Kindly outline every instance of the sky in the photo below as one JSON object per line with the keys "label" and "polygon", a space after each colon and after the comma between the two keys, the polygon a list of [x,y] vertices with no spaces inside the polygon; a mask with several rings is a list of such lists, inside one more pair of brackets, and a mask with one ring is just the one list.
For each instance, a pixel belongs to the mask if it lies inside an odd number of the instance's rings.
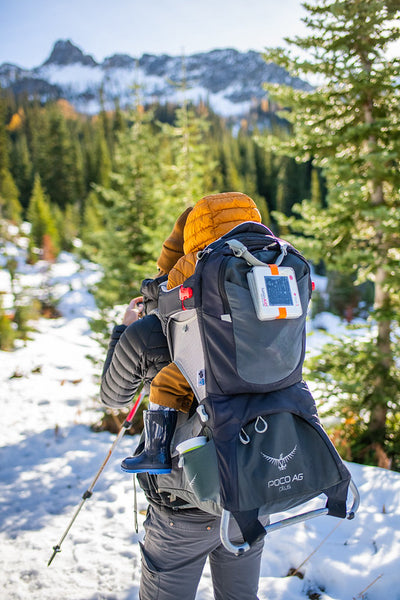
{"label": "sky", "polygon": [[251,50],[261,51],[266,47],[283,45],[285,36],[301,35],[306,29],[300,18],[306,14],[299,0],[83,0],[0,0],[0,64],[8,62],[27,68],[38,66],[47,59],[56,40],[69,39],[98,62],[115,53],[125,53],[138,58],[144,53],[179,55],[206,51],[217,48],[231,47],[243,51]]}

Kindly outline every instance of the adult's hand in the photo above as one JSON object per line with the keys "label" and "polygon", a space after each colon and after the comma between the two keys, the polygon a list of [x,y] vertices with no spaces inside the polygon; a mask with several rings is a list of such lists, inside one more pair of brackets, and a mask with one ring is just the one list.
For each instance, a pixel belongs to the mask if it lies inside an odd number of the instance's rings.
{"label": "adult's hand", "polygon": [[140,297],[133,298],[130,302],[125,312],[123,320],[124,325],[128,326],[139,319],[143,311],[143,296],[138,296]]}

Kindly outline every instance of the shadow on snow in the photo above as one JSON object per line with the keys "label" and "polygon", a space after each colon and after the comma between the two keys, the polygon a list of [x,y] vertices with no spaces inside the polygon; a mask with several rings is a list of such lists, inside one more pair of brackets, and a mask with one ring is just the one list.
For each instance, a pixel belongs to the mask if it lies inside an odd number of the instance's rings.
{"label": "shadow on snow", "polygon": [[[108,433],[94,433],[86,425],[77,425],[61,429],[57,434],[53,428],[29,435],[18,443],[0,448],[0,531],[6,531],[10,537],[15,538],[22,530],[38,530],[46,524],[50,516],[68,512],[71,506],[78,506],[84,492],[89,487],[106,456],[115,437]],[[95,484],[94,493],[106,491],[110,484],[104,476]],[[109,461],[105,470],[116,468],[115,462],[118,449]]]}

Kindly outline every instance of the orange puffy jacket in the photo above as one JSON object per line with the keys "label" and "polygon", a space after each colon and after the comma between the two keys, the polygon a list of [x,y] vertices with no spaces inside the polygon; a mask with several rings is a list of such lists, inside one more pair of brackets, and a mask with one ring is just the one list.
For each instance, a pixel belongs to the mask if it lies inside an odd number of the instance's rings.
{"label": "orange puffy jacket", "polygon": [[[244,193],[228,192],[203,197],[194,207],[187,217],[183,232],[184,240],[183,248],[185,253],[171,270],[168,277],[168,289],[181,285],[194,271],[198,252],[236,226],[246,221],[261,222],[261,216],[253,200]],[[153,380],[151,386],[149,399],[151,402],[186,412],[190,409],[194,396],[193,392],[187,381],[174,363],[170,363],[159,372]]]}

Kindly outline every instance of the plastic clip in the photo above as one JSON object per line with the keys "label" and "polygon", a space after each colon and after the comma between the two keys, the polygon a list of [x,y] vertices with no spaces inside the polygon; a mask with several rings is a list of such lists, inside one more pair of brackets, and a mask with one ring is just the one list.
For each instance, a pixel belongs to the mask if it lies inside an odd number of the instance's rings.
{"label": "plastic clip", "polygon": [[255,427],[254,427],[256,432],[258,433],[262,433],[266,432],[268,428],[268,424],[266,420],[261,416],[258,416],[256,420]]}
{"label": "plastic clip", "polygon": [[280,265],[287,254],[288,250],[288,244],[285,242],[281,243],[280,242],[280,246],[281,252],[277,259],[276,259],[274,264],[278,266]]}
{"label": "plastic clip", "polygon": [[185,287],[181,286],[179,290],[179,299],[181,300],[182,306],[182,310],[187,310],[184,305],[184,301],[192,297],[193,297],[193,289],[189,287]]}
{"label": "plastic clip", "polygon": [[204,405],[200,404],[197,408],[196,411],[199,415],[200,419],[203,423],[207,422],[209,418],[209,416],[206,411]]}
{"label": "plastic clip", "polygon": [[247,433],[244,428],[242,428],[239,434],[239,438],[242,444],[246,445],[250,443],[251,439]]}

